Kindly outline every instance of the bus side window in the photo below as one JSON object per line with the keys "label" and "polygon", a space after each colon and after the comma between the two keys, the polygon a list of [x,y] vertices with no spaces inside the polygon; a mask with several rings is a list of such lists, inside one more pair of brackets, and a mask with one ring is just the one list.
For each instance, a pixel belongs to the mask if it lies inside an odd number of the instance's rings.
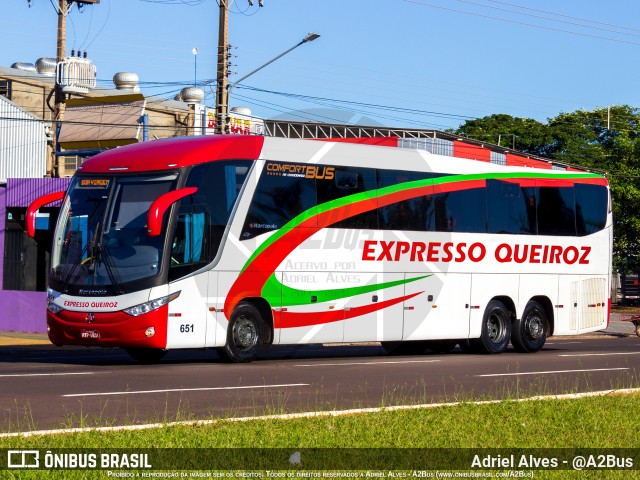
{"label": "bus side window", "polygon": [[378,216],[380,229],[389,230],[430,231],[434,231],[433,214],[433,195],[423,195],[399,202],[388,204],[385,200],[385,196],[391,193],[388,187],[407,188],[414,186],[417,181],[422,185],[429,187],[433,174],[426,172],[418,172],[394,170],[378,170],[378,183],[379,193],[382,197],[382,204],[378,210]]}
{"label": "bus side window", "polygon": [[537,208],[538,230],[538,235],[576,235],[575,201],[573,187],[549,187],[545,186],[538,188],[538,204]]}
{"label": "bus side window", "polygon": [[[259,180],[248,211],[241,234],[241,240],[246,240],[283,227],[300,214],[304,212],[315,214],[316,200],[316,181],[314,177],[308,177],[295,171],[297,165],[267,161]],[[311,217],[310,222],[305,222],[305,226],[314,226],[315,217]]]}
{"label": "bus side window", "polygon": [[171,266],[205,263],[209,256],[206,251],[208,244],[205,229],[208,215],[202,212],[179,213],[178,219],[172,242],[171,261]]}
{"label": "bus side window", "polygon": [[588,235],[603,230],[606,224],[607,212],[607,197],[608,193],[606,187],[597,185],[581,184],[575,184],[576,221],[577,233],[580,236]]}
{"label": "bus side window", "polygon": [[447,192],[434,195],[435,211],[435,221],[436,231],[447,232],[485,233],[487,230],[487,211],[486,188],[473,188],[471,189]]}
{"label": "bus side window", "polygon": [[247,161],[238,160],[234,161],[217,161],[194,166],[187,176],[186,187],[194,187],[198,189],[196,193],[182,199],[179,204],[179,213],[175,223],[175,229],[171,238],[171,249],[169,279],[173,280],[190,273],[213,261],[217,254],[239,192],[245,182],[251,163]]}
{"label": "bus side window", "polygon": [[[536,234],[535,217],[535,210],[529,207],[530,200],[525,191],[519,184],[497,180],[487,180],[488,229],[488,233],[521,234]],[[533,212],[533,218],[529,218]]]}
{"label": "bus side window", "polygon": [[352,205],[358,205],[357,201],[362,199],[362,195],[356,195],[366,192],[371,192],[372,196],[376,193],[376,170],[367,168],[347,167],[335,167],[324,167],[333,170],[334,174],[332,178],[316,178],[317,192],[317,201],[319,205],[346,197],[353,196],[354,202],[345,204],[340,210],[335,210],[335,216],[336,222],[329,226],[333,228],[377,229],[378,225],[376,212],[376,208],[360,213],[350,212]]}

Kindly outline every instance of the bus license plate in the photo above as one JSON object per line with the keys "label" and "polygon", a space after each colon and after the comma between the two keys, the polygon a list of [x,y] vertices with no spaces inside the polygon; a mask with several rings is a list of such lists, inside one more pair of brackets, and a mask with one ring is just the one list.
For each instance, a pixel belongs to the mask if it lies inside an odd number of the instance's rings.
{"label": "bus license plate", "polygon": [[81,330],[81,338],[86,339],[99,339],[100,337],[100,332],[97,330]]}

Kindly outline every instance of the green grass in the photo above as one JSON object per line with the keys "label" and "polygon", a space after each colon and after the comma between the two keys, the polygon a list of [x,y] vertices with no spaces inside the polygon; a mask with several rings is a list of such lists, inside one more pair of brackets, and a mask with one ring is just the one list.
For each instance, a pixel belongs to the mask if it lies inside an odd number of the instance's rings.
{"label": "green grass", "polygon": [[[391,411],[343,416],[296,419],[262,419],[240,422],[221,419],[210,425],[180,425],[148,430],[109,432],[93,432],[30,437],[0,438],[0,448],[83,448],[94,449],[117,448],[286,448],[292,449],[319,448],[555,448],[640,448],[640,394],[631,394],[567,400],[504,401],[494,404],[462,403],[456,406],[400,411]],[[640,471],[585,471],[581,472],[536,470],[534,478],[640,478]],[[54,478],[82,478],[89,472],[65,472],[54,472]],[[14,478],[37,478],[37,472],[31,472]],[[90,472],[97,477],[106,478],[105,472]]]}

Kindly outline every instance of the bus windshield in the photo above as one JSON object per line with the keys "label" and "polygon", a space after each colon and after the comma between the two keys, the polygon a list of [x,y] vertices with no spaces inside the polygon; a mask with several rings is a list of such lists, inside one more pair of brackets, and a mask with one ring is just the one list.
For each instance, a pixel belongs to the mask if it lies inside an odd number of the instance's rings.
{"label": "bus windshield", "polygon": [[[52,254],[52,280],[62,285],[64,291],[71,287],[78,289],[88,288],[93,293],[109,293],[96,287],[112,287],[119,292],[122,284],[155,276],[160,272],[165,234],[153,237],[147,236],[147,213],[152,201],[176,187],[177,173],[159,175],[129,176],[77,177],[73,180],[62,208],[55,236]],[[167,228],[163,221],[163,229]]]}

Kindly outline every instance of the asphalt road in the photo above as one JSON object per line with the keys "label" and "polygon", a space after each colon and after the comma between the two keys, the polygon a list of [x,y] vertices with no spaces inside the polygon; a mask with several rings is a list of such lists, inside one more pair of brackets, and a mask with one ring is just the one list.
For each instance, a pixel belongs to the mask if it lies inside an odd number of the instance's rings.
{"label": "asphalt road", "polygon": [[519,354],[510,349],[502,355],[483,355],[463,353],[457,349],[448,354],[427,354],[416,356],[385,356],[378,345],[356,346],[336,346],[272,347],[260,359],[249,364],[227,364],[220,361],[214,351],[171,351],[160,363],[153,365],[136,364],[123,350],[41,346],[0,349],[0,432],[15,432],[83,426],[117,425],[226,417],[241,417],[269,413],[299,412],[459,401],[525,397],[543,394],[569,393],[636,387],[640,386],[640,338],[634,336],[590,335],[578,337],[557,337],[549,339],[544,349],[536,354]]}

